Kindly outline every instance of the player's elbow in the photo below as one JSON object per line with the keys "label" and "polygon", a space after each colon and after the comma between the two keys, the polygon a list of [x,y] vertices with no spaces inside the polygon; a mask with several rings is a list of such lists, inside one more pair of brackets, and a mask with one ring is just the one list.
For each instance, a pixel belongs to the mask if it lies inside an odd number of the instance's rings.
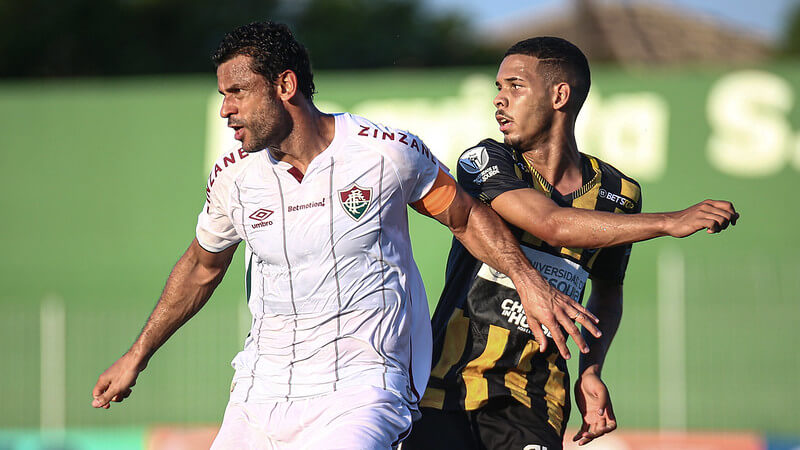
{"label": "player's elbow", "polygon": [[570,234],[567,228],[556,216],[551,214],[543,218],[537,230],[533,234],[551,246],[556,247],[568,246],[570,244],[569,239]]}

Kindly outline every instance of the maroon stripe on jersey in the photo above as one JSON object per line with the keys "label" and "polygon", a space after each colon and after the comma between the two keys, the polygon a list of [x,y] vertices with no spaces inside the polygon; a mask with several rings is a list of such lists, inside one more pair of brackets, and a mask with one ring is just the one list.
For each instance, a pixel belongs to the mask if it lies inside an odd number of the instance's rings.
{"label": "maroon stripe on jersey", "polygon": [[[255,336],[254,337],[256,345],[257,356],[252,369],[250,379],[250,385],[247,390],[245,397],[245,401],[248,401],[250,393],[254,385],[255,372],[260,358],[260,333],[261,325],[259,325]],[[240,206],[242,205],[241,198],[241,191],[238,183],[234,183],[234,188],[236,189],[237,199]],[[254,254],[247,235],[247,227],[243,227],[244,236],[246,245],[250,248],[251,254]],[[245,217],[244,212],[244,207],[241,207],[241,220],[243,224]],[[262,303],[263,301],[263,294],[264,284],[262,280]],[[255,327],[255,320],[252,325]],[[262,314],[263,312],[263,302],[262,304]],[[263,273],[262,278],[263,280]]]}
{"label": "maroon stripe on jersey", "polygon": [[335,251],[334,226],[334,200],[333,196],[334,188],[333,184],[334,166],[334,160],[331,156],[329,187],[330,223],[331,254],[333,258],[334,270],[334,276],[336,284],[336,288],[338,308],[336,319],[337,327],[337,335],[334,341],[335,357],[335,365],[334,370],[335,374],[334,391],[336,391],[336,385],[339,380],[339,356],[338,343],[341,332],[341,292],[337,259]]}
{"label": "maroon stripe on jersey", "polygon": [[[286,210],[285,201],[280,178],[273,167],[272,171],[277,183],[278,190],[281,202],[282,241],[282,246],[288,272],[290,296],[293,312],[293,318],[294,322],[292,332],[292,360],[289,366],[288,389],[286,397],[287,401],[291,395],[292,388],[293,368],[296,357],[297,313],[293,288],[293,284],[292,267],[288,255],[286,235]],[[291,167],[300,174],[300,178],[298,182],[302,180],[302,174],[296,168]],[[297,177],[290,168],[289,172],[297,179]]]}
{"label": "maroon stripe on jersey", "polygon": [[287,171],[298,181],[298,183],[302,182],[304,175],[300,170],[293,166]]}
{"label": "maroon stripe on jersey", "polygon": [[[383,314],[378,324],[378,332],[382,348],[383,343],[382,325],[386,312],[386,287],[385,272],[388,266],[384,259],[382,238],[383,234],[382,219],[383,208],[382,195],[382,187],[384,172],[384,157],[381,155],[380,175],[377,195],[378,209],[379,207],[378,216],[379,225],[378,232],[378,241],[379,255],[381,267],[381,284],[382,306]],[[381,347],[379,353],[382,359],[382,363],[384,367],[383,378],[383,389],[387,389],[386,376],[388,372],[388,367],[385,356]]]}

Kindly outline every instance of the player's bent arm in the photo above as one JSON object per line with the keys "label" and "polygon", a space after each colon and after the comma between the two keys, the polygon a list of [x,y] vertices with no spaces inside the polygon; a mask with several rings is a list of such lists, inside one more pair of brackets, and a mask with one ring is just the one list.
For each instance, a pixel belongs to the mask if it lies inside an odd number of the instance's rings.
{"label": "player's bent arm", "polygon": [[617,423],[608,389],[601,379],[602,366],[621,319],[623,302],[622,285],[616,283],[592,278],[592,291],[586,307],[598,316],[603,334],[599,339],[583,331],[591,352],[580,355],[579,376],[574,386],[575,400],[582,418],[582,426],[572,439],[580,445],[584,445],[599,437],[616,429]]}
{"label": "player's bent arm", "polygon": [[214,253],[204,250],[195,238],[172,270],[159,300],[139,336],[129,350],[100,376],[93,392],[93,406],[107,408],[110,401],[121,401],[129,395],[139,373],[145,369],[149,360],[158,348],[181,326],[203,307],[223,277],[235,252],[237,245],[232,246],[218,253]]}
{"label": "player's bent arm", "polygon": [[738,215],[729,201],[706,200],[681,211],[662,213],[620,214],[582,209],[561,207],[535,189],[517,189],[500,194],[491,203],[491,207],[505,220],[556,247],[562,246],[582,248],[603,248],[641,241],[662,236],[684,237],[705,228],[711,233],[722,231],[731,223],[735,225]]}
{"label": "player's bent arm", "polygon": [[583,334],[590,348],[590,353],[581,356],[579,364],[579,374],[583,374],[587,370],[600,375],[606,355],[619,326],[623,310],[623,286],[615,282],[592,278],[592,290],[586,305],[587,309],[593,313],[600,321],[599,327],[603,334],[598,339],[584,329]]}
{"label": "player's bent arm", "polygon": [[550,285],[531,265],[520,249],[518,242],[505,225],[501,218],[488,207],[474,199],[454,183],[455,191],[454,196],[446,209],[432,216],[448,227],[457,239],[477,258],[483,261],[495,269],[509,276],[520,295],[529,325],[542,351],[546,350],[547,340],[540,325],[544,324],[551,332],[552,337],[565,359],[570,357],[561,328],[567,331],[582,351],[586,351],[586,344],[572,320],[577,316],[586,329],[597,330],[594,323],[596,319],[582,306]]}

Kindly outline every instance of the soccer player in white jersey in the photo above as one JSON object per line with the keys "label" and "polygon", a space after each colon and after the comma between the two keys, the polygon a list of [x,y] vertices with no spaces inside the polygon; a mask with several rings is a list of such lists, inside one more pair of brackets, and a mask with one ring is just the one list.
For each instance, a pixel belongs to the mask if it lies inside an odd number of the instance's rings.
{"label": "soccer player in white jersey", "polygon": [[[154,352],[203,306],[221,280],[239,243],[245,241],[249,307],[253,317],[251,333],[233,363],[235,374],[230,400],[213,448],[301,448],[386,449],[394,446],[408,433],[430,371],[431,332],[425,291],[411,253],[406,204],[444,224],[474,255],[510,277],[519,293],[532,329],[546,325],[561,353],[568,358],[565,333],[570,334],[583,352],[588,348],[574,321],[597,334],[596,318],[580,305],[551,286],[531,266],[498,216],[463,191],[418,137],[347,114],[323,114],[312,103],[314,86],[307,54],[286,26],[269,22],[246,25],[226,35],[215,54],[219,91],[224,97],[221,112],[243,147],[222,157],[212,169],[194,240],[173,269],[158,303],[133,346],[97,379],[91,404],[99,409],[124,400]],[[548,343],[542,331],[536,335],[544,350]]]}

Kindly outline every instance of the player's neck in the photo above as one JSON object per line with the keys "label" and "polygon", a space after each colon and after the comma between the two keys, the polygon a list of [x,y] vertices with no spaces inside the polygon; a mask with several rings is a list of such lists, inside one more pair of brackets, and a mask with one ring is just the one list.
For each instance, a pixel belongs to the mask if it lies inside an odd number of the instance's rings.
{"label": "player's neck", "polygon": [[332,143],[335,133],[335,117],[321,112],[309,101],[305,107],[289,110],[292,117],[292,129],[288,136],[284,139],[278,147],[269,148],[273,157],[290,164],[298,169],[301,173],[305,173],[308,166],[314,158],[325,150]]}
{"label": "player's neck", "polygon": [[583,182],[581,167],[581,158],[579,153],[572,126],[560,126],[554,123],[544,138],[535,147],[523,152],[523,156],[533,167],[542,176],[559,192],[563,194],[568,194],[580,188]]}

